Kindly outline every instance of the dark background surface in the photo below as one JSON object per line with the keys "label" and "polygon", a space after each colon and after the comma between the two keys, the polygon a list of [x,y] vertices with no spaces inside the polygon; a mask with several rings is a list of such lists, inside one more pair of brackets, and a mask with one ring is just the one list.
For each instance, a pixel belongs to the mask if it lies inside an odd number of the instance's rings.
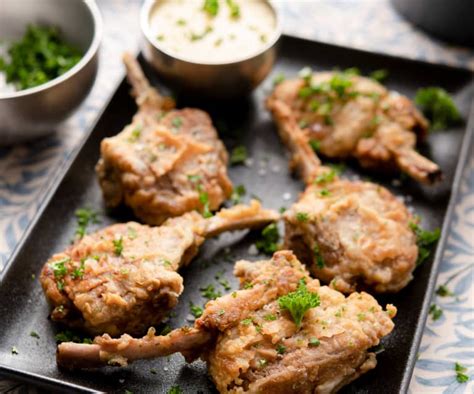
{"label": "dark background surface", "polygon": [[[75,226],[74,210],[85,205],[104,211],[101,226],[132,218],[125,210],[105,214],[94,170],[99,154],[100,139],[119,131],[128,123],[136,108],[128,92],[129,86],[123,82],[43,213],[4,275],[0,287],[0,299],[9,301],[0,304],[0,364],[6,368],[103,391],[164,392],[177,383],[185,392],[213,392],[213,385],[206,376],[204,363],[199,362],[186,366],[180,354],[159,360],[138,362],[125,369],[112,369],[90,372],[63,373],[56,369],[54,333],[60,329],[46,319],[49,311],[38,280],[32,280],[32,273],[38,276],[42,266],[50,255],[68,245],[74,234]],[[292,204],[304,185],[288,173],[286,156],[268,114],[263,107],[263,100],[272,87],[271,75],[251,98],[231,103],[192,103],[209,111],[229,150],[237,144],[245,144],[254,162],[252,167],[231,167],[230,175],[235,185],[244,184],[247,189],[247,201],[253,193],[262,199],[265,206],[276,209]],[[282,71],[289,77],[306,65],[319,69],[358,67],[364,72],[386,67],[390,72],[387,86],[413,97],[417,88],[431,85],[442,86],[454,94],[458,105],[466,119],[472,92],[471,76],[469,72],[361,52],[285,37],[282,42],[279,60],[272,75]],[[378,367],[346,388],[347,393],[399,392],[402,379],[410,381],[406,366],[409,355],[413,361],[417,351],[412,345],[417,326],[424,323],[424,317],[419,315],[430,293],[426,293],[433,263],[431,259],[416,270],[414,279],[400,294],[378,298],[381,303],[394,303],[399,309],[394,332],[384,341],[385,351],[378,356]],[[386,186],[396,194],[407,198],[407,203],[423,218],[423,226],[431,229],[442,224],[450,193],[454,172],[459,156],[463,127],[432,134],[427,145],[419,149],[440,164],[447,176],[442,184],[429,188],[405,180],[399,188],[392,185],[392,178],[374,176],[359,169],[355,163],[349,163],[344,176],[368,176]],[[233,262],[241,258],[256,260],[260,256],[249,256],[248,250],[257,235],[239,232],[225,235],[205,243],[198,258],[182,273],[185,283],[185,289],[174,317],[167,323],[175,328],[188,323],[189,303],[203,304],[199,288],[213,282],[220,291],[225,291],[213,277],[222,270],[235,288],[236,282],[232,275]],[[18,347],[19,355],[11,355],[11,346]],[[30,331],[36,331],[42,340],[31,337]],[[179,97],[178,106],[189,104]],[[282,198],[285,193],[292,194],[289,201]],[[152,375],[151,368],[159,372]]]}

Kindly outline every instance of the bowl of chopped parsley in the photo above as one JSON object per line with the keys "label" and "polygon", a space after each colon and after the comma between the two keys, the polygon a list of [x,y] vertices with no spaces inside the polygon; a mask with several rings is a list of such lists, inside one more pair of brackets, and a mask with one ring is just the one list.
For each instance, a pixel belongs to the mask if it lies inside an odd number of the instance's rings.
{"label": "bowl of chopped parsley", "polygon": [[42,136],[54,132],[59,124],[72,114],[86,97],[94,82],[98,65],[98,52],[102,31],[102,24],[99,10],[93,0],[21,0],[2,0],[2,11],[0,15],[0,119],[0,145],[6,145]]}

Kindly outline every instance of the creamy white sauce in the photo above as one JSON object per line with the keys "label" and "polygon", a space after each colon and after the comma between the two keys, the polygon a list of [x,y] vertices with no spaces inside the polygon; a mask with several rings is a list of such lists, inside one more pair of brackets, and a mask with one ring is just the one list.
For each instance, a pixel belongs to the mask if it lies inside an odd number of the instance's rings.
{"label": "creamy white sauce", "polygon": [[219,8],[216,16],[211,16],[203,10],[204,0],[158,0],[155,5],[150,16],[150,29],[157,45],[165,51],[181,58],[199,63],[225,63],[243,59],[257,53],[270,42],[274,39],[276,32],[276,18],[270,6],[264,0],[232,0],[239,8],[239,17],[232,17],[230,8],[226,0],[218,0]]}

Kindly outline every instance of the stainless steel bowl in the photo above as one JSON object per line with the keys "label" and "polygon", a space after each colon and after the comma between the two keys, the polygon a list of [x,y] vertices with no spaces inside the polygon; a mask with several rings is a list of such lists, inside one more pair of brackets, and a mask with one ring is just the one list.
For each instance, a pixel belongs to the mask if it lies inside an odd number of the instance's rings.
{"label": "stainless steel bowl", "polygon": [[65,73],[57,78],[39,86],[11,93],[0,93],[0,145],[10,144],[41,136],[54,131],[58,124],[70,115],[79,105],[87,95],[94,82],[98,65],[98,58],[97,54],[102,33],[102,23],[99,11],[94,0],[0,0],[0,38],[7,41],[17,40],[23,36],[27,25],[31,23],[58,26],[65,41],[81,50],[84,55],[76,65]]}
{"label": "stainless steel bowl", "polygon": [[235,98],[249,93],[263,81],[271,70],[276,58],[276,47],[281,34],[281,27],[278,13],[269,1],[265,1],[274,14],[276,25],[274,34],[265,46],[256,54],[230,62],[220,63],[207,63],[190,61],[167,52],[154,38],[154,34],[150,27],[150,19],[155,6],[161,0],[146,0],[141,9],[140,21],[141,27],[145,40],[144,55],[146,59],[156,70],[159,74],[173,86],[190,94],[214,98]]}

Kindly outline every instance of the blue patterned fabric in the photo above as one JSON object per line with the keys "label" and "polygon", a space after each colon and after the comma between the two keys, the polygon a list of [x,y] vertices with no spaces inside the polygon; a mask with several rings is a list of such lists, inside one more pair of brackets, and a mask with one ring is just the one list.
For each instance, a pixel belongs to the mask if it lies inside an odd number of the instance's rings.
{"label": "blue patterned fabric", "polygon": [[[98,0],[105,26],[98,77],[92,92],[76,114],[63,125],[55,134],[27,144],[0,149],[0,250],[0,269],[4,266],[38,209],[64,163],[85,137],[87,131],[123,75],[121,54],[124,50],[137,51],[140,37],[138,22],[139,0]],[[433,301],[445,311],[439,320],[428,318],[419,357],[410,387],[410,393],[474,393],[474,293],[473,289],[474,269],[474,160],[471,146],[471,158],[465,169],[447,247],[441,263],[438,285],[445,284],[456,296],[441,297],[434,294]],[[281,12],[285,33],[348,46],[474,69],[474,52],[468,49],[452,47],[433,39],[414,28],[398,16],[387,0],[335,0],[291,1],[276,1]],[[0,392],[37,392],[36,388],[0,379]],[[457,382],[454,367],[456,360],[468,368],[466,374],[471,378],[466,384]]]}

